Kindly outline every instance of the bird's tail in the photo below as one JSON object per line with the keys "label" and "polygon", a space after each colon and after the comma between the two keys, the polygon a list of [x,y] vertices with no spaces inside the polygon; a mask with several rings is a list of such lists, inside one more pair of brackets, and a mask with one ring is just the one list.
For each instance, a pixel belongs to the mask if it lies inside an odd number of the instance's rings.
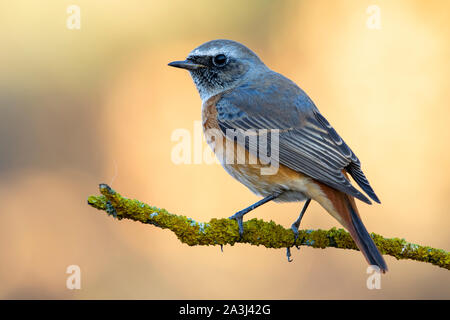
{"label": "bird's tail", "polygon": [[353,198],[345,194],[342,195],[345,197],[346,207],[350,217],[350,223],[351,225],[347,228],[358,247],[363,254],[370,265],[375,265],[379,267],[381,272],[385,273],[388,269],[385,261],[383,257],[373,241],[371,237],[365,227],[359,215],[355,202]]}
{"label": "bird's tail", "polygon": [[327,186],[321,185],[321,188],[324,192],[329,203],[331,202],[332,206],[322,204],[328,212],[338,220],[349,232],[358,247],[363,254],[370,265],[375,265],[379,267],[381,272],[385,273],[388,269],[384,259],[366,229],[360,217],[354,198],[344,193],[331,188]]}

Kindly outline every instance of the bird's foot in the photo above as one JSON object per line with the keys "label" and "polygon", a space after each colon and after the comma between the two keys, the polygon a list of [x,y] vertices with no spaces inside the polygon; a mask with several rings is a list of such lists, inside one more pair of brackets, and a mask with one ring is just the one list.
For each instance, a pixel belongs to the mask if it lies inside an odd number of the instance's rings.
{"label": "bird's foot", "polygon": [[234,216],[229,217],[229,219],[236,220],[238,224],[239,230],[239,234],[240,238],[242,238],[244,230],[243,227],[243,216],[248,212],[244,212],[244,210],[242,210],[232,215]]}
{"label": "bird's foot", "polygon": [[294,222],[291,227],[292,230],[294,234],[294,239],[293,246],[295,246],[299,251],[300,249],[300,248],[296,243],[298,239],[299,233],[298,228],[299,230],[299,225],[298,225]]}
{"label": "bird's foot", "polygon": [[[299,230],[299,224],[298,224],[295,222],[294,222],[291,227],[292,230],[294,234],[294,241],[292,246],[295,246],[299,251],[300,249],[300,248],[296,243],[298,239],[299,233],[298,228]],[[287,247],[286,255],[287,257],[288,262],[292,262],[294,260],[292,259],[291,258],[292,254],[291,253],[290,247]]]}
{"label": "bird's foot", "polygon": [[229,219],[232,219],[238,221],[240,239],[241,237],[242,239],[244,229],[243,228],[243,216],[249,212],[262,205],[278,197],[280,195],[278,194],[271,194],[262,199],[248,207],[234,214],[233,216],[229,217]]}
{"label": "bird's foot", "polygon": [[286,250],[286,254],[288,262],[292,262],[294,260],[292,259],[291,258],[291,252],[290,247],[287,247]]}

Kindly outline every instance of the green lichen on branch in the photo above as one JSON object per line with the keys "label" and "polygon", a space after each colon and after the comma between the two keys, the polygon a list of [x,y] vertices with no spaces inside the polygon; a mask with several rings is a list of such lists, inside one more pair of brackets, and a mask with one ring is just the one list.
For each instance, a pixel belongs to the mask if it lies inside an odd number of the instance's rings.
{"label": "green lichen on branch", "polygon": [[[123,197],[105,184],[100,184],[100,190],[101,196],[90,196],[87,203],[95,208],[105,211],[120,220],[124,218],[156,226],[174,232],[180,241],[191,246],[198,245],[233,245],[237,243],[245,243],[264,246],[268,248],[287,248],[293,245],[294,235],[291,229],[287,229],[273,221],[267,222],[257,219],[252,219],[244,222],[244,234],[242,238],[239,237],[238,226],[236,220],[212,218],[208,223],[198,222],[185,216],[171,214],[167,210],[154,207],[136,200]],[[388,239],[373,233],[371,235],[375,243],[382,253],[400,259],[409,259],[433,264],[446,269],[450,270],[450,253],[444,250],[414,244],[407,242],[403,239],[395,238]],[[295,244],[299,246],[303,245],[318,248],[325,248],[329,247],[358,250],[349,233],[342,229],[333,228],[329,230],[299,230],[299,236]]]}

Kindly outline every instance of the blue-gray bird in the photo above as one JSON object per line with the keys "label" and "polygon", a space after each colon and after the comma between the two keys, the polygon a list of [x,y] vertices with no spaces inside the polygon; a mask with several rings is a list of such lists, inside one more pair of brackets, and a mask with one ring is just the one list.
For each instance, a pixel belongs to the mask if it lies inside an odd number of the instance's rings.
{"label": "blue-gray bird", "polygon": [[[369,196],[374,202],[380,202],[361,169],[360,161],[353,152],[328,122],[305,92],[293,82],[282,75],[271,70],[262,62],[256,54],[242,44],[229,40],[214,40],[205,43],[191,51],[186,60],[170,62],[169,66],[185,69],[189,71],[202,99],[202,121],[206,140],[227,172],[263,199],[230,217],[238,222],[240,235],[243,233],[243,216],[255,208],[272,200],[277,202],[298,201],[306,201],[298,219],[291,225],[296,239],[300,222],[311,199],[315,200],[347,229],[370,265],[377,265],[383,273],[387,270],[386,263],[367,231],[361,220],[354,198],[370,204]],[[262,174],[262,169],[267,168],[268,162],[262,160],[262,150],[261,140],[266,142],[265,151],[270,150],[271,155],[276,154],[276,170],[271,174]],[[354,187],[347,176],[350,175],[366,195]],[[267,131],[276,133],[275,140]],[[244,155],[247,160],[243,162],[239,155]],[[251,134],[258,137],[256,144]],[[231,160],[227,152],[232,154]]]}

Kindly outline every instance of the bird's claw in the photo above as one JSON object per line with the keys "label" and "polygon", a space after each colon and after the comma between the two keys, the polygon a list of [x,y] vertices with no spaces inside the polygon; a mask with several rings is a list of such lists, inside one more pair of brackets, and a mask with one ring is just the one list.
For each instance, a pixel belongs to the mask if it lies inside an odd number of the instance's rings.
{"label": "bird's claw", "polygon": [[298,239],[299,235],[298,227],[295,223],[293,224],[292,224],[291,228],[294,234],[294,239],[293,246],[295,246],[299,251],[300,249],[300,248],[296,243]]}
{"label": "bird's claw", "polygon": [[288,262],[292,262],[294,260],[292,259],[291,258],[291,254],[290,247],[287,247],[286,254]]}
{"label": "bird's claw", "polygon": [[230,217],[228,218],[237,221],[239,229],[239,234],[240,238],[242,238],[244,230],[243,225],[243,215],[239,214],[241,213],[239,212]]}

